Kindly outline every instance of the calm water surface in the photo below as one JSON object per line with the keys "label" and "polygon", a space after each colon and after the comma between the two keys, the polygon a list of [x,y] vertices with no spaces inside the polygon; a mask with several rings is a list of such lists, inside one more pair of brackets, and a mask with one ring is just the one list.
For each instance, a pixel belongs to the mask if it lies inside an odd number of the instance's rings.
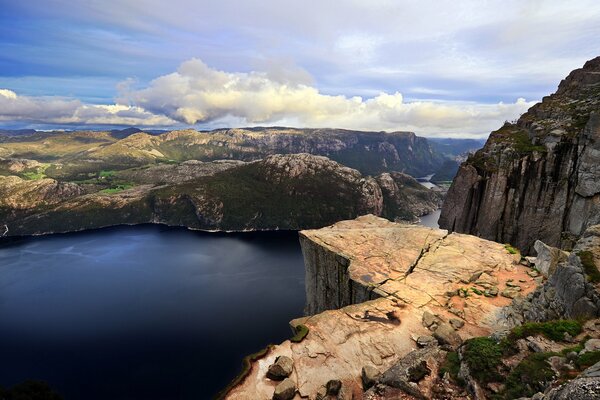
{"label": "calm water surface", "polygon": [[138,226],[106,229],[90,232],[29,239],[0,245],[0,385],[9,386],[27,379],[45,380],[68,400],[171,399],[209,399],[232,379],[238,371],[243,356],[256,351],[268,344],[281,342],[290,336],[289,320],[302,315],[304,300],[304,267],[296,233],[284,232],[233,234],[200,233],[156,226]]}

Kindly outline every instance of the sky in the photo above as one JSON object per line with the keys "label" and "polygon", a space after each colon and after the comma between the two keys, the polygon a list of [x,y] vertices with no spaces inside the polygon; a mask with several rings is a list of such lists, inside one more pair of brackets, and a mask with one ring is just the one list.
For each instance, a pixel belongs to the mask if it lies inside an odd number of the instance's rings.
{"label": "sky", "polygon": [[146,129],[185,128],[208,129],[226,127],[263,126],[325,127],[367,130],[407,130],[429,137],[484,137],[507,120],[513,120],[546,95],[554,92],[560,80],[587,60],[600,55],[600,1],[502,0],[503,1],[318,0],[213,1],[199,0],[0,0],[0,128],[75,129],[135,126]]}

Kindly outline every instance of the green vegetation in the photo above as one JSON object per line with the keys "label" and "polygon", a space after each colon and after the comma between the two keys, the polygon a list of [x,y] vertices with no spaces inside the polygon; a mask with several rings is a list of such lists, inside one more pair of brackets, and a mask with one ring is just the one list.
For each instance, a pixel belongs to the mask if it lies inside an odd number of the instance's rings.
{"label": "green vegetation", "polygon": [[581,354],[575,361],[575,365],[579,368],[577,369],[583,370],[591,366],[600,361],[600,351],[591,351]]}
{"label": "green vegetation", "polygon": [[441,378],[447,372],[453,380],[463,386],[464,382],[458,375],[460,370],[460,365],[461,363],[457,352],[448,352],[446,358],[440,367],[439,374]]}
{"label": "green vegetation", "polygon": [[533,145],[531,141],[527,132],[523,130],[519,130],[512,135],[513,142],[513,146],[516,151],[522,154],[531,153],[535,151],[540,152],[547,152],[546,148],[542,145]]}
{"label": "green vegetation", "polygon": [[242,382],[250,372],[252,367],[252,363],[266,356],[274,346],[269,344],[267,347],[255,353],[249,355],[245,357],[242,361],[242,368],[239,374],[220,392],[215,396],[215,400],[224,399],[228,392]]}
{"label": "green vegetation", "polygon": [[554,321],[535,323],[526,323],[513,329],[506,339],[508,342],[513,343],[518,339],[540,334],[553,341],[564,341],[565,332],[571,336],[575,336],[582,332],[582,326],[580,322],[573,320],[556,320]]}
{"label": "green vegetation", "polygon": [[34,171],[30,171],[24,172],[21,174],[23,178],[30,180],[38,180],[46,178],[46,171],[50,166],[52,164],[42,164],[41,166],[37,167]]}
{"label": "green vegetation", "polygon": [[295,332],[294,336],[290,338],[290,341],[294,343],[298,343],[302,341],[306,337],[309,332],[309,328],[306,326],[302,324],[295,326]]}
{"label": "green vegetation", "polygon": [[500,365],[502,356],[502,348],[496,341],[488,337],[479,337],[465,341],[464,348],[463,359],[467,364],[472,376],[480,382],[484,383],[495,382],[502,380],[502,376],[498,373],[498,366]]}
{"label": "green vegetation", "polygon": [[116,172],[117,171],[111,170],[103,170],[99,172],[98,177],[101,178],[109,178],[114,176]]}
{"label": "green vegetation", "polygon": [[514,247],[507,243],[507,244],[504,245],[505,249],[511,254],[518,254],[520,253],[518,249]]}
{"label": "green vegetation", "polygon": [[135,185],[127,183],[126,183],[124,184],[120,184],[113,186],[113,187],[101,190],[100,193],[109,194],[114,194],[131,188]]}
{"label": "green vegetation", "polygon": [[505,385],[506,389],[502,395],[503,399],[514,399],[522,397],[530,397],[539,391],[543,392],[546,386],[554,377],[554,373],[551,367],[547,361],[549,357],[556,355],[556,353],[533,353],[520,362],[510,373],[507,377]]}
{"label": "green vegetation", "polygon": [[587,276],[589,281],[595,283],[600,282],[600,272],[597,267],[595,263],[593,253],[590,251],[581,251],[577,253],[577,254],[581,261],[584,269],[584,271]]}

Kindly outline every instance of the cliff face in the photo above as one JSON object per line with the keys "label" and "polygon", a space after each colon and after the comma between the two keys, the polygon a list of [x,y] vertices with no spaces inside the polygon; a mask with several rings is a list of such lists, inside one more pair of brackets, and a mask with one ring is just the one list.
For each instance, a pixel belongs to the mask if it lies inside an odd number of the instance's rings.
{"label": "cliff face", "polygon": [[526,253],[530,253],[534,242],[538,239],[553,246],[572,247],[574,240],[590,226],[600,222],[600,180],[600,169],[600,56],[586,63],[583,68],[574,71],[560,83],[558,91],[534,106],[515,123],[508,123],[491,134],[485,146],[462,164],[444,203],[439,223],[440,227],[453,231],[469,233],[500,242],[513,244]]}
{"label": "cliff face", "polygon": [[[398,376],[411,367],[425,362],[427,374],[415,384],[404,385],[407,392],[398,391],[384,399],[454,398],[435,395],[431,386],[438,376],[438,365],[444,358],[447,350],[456,349],[464,339],[485,334],[506,326],[503,309],[513,301],[500,293],[519,285],[519,293],[526,295],[536,287],[538,281],[527,274],[528,268],[518,263],[519,257],[508,252],[503,245],[471,236],[418,226],[396,223],[369,215],[316,230],[302,231],[300,238],[305,259],[306,273],[307,311],[309,316],[292,321],[292,326],[305,325],[309,334],[299,343],[288,341],[273,347],[265,356],[254,363],[248,376],[226,396],[230,400],[270,399],[279,382],[266,377],[267,368],[280,356],[288,357],[294,366],[290,376],[298,391],[289,398],[329,398],[324,393],[327,382],[338,379],[342,384],[340,398],[369,399],[365,382],[361,375],[364,367],[377,373],[386,371],[379,380],[383,384],[397,385]],[[412,360],[405,367],[406,357]],[[437,346],[438,340],[445,351]]]}

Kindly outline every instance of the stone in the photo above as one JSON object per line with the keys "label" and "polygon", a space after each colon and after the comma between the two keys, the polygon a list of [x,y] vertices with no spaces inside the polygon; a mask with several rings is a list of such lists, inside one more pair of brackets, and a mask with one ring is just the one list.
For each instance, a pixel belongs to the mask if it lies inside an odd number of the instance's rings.
{"label": "stone", "polygon": [[428,346],[432,344],[437,344],[437,339],[432,336],[428,335],[422,335],[417,338],[416,342],[419,347],[424,347]]}
{"label": "stone", "polygon": [[430,312],[429,311],[425,311],[423,314],[422,318],[423,326],[428,327],[429,327],[438,321],[438,318]]}
{"label": "stone", "polygon": [[295,397],[296,391],[296,384],[290,378],[286,378],[276,386],[273,395],[273,400],[291,400]]}
{"label": "stone", "polygon": [[536,264],[536,269],[542,274],[547,277],[553,274],[558,264],[567,260],[568,256],[568,253],[557,248],[547,245],[538,239],[534,245],[534,247],[537,253]]}
{"label": "stone", "polygon": [[539,276],[541,274],[536,270],[531,270],[526,273],[529,275],[529,276],[534,278]]}
{"label": "stone", "polygon": [[293,370],[293,360],[286,356],[278,356],[273,364],[269,366],[267,373],[267,377],[270,379],[279,381],[289,377]]}
{"label": "stone", "polygon": [[450,325],[456,330],[457,330],[463,327],[465,323],[462,319],[451,318],[449,321]]}
{"label": "stone", "polygon": [[428,366],[426,361],[422,360],[421,362],[413,366],[408,369],[407,376],[409,381],[417,383],[432,372]]}
{"label": "stone", "polygon": [[519,292],[513,288],[509,289],[506,289],[501,292],[501,294],[502,296],[507,298],[514,299],[519,295]]}
{"label": "stone", "polygon": [[590,339],[585,342],[584,349],[587,352],[596,351],[600,350],[600,339]]}
{"label": "stone", "polygon": [[452,326],[446,323],[441,323],[438,327],[433,333],[433,335],[438,341],[442,345],[447,345],[454,349],[458,348],[462,343],[462,339],[456,332]]}
{"label": "stone", "polygon": [[507,283],[506,281],[506,286],[509,287],[516,289],[514,290],[519,290],[521,289],[520,285],[514,283],[510,281],[508,281]]}
{"label": "stone", "polygon": [[363,389],[366,390],[373,386],[377,383],[378,378],[380,374],[378,370],[371,366],[364,366],[361,373],[361,377]]}
{"label": "stone", "polygon": [[327,395],[338,395],[342,387],[342,382],[339,380],[329,380],[326,385],[326,391]]}

